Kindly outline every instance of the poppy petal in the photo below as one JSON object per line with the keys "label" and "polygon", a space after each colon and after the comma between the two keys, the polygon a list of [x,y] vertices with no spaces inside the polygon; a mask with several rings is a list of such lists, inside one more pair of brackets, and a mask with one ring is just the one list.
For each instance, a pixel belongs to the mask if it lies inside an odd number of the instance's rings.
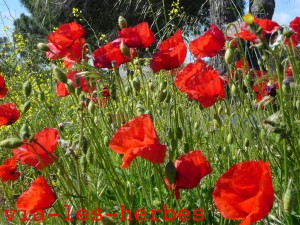
{"label": "poppy petal", "polygon": [[16,206],[19,210],[23,210],[29,213],[30,214],[43,210],[50,208],[56,200],[56,197],[54,193],[44,177],[37,177],[32,183],[29,189],[22,194],[18,199],[16,205]]}

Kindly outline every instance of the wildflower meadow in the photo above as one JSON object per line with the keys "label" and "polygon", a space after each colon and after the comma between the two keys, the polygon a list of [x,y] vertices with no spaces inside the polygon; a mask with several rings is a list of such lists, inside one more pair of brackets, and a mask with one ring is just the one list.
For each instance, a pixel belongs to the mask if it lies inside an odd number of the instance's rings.
{"label": "wildflower meadow", "polygon": [[[276,21],[257,18],[250,14],[245,14],[238,23],[228,24],[225,30],[213,24],[199,36],[193,36],[178,29],[160,42],[149,24],[141,20],[131,25],[120,15],[118,22],[117,38],[95,48],[85,37],[87,24],[84,20],[62,24],[47,35],[45,43],[30,43],[21,35],[14,37],[15,45],[10,44],[11,52],[2,62],[0,70],[0,200],[1,204],[0,224],[176,224],[239,225],[261,224],[272,225],[300,225],[300,48],[300,17],[294,18],[289,24],[280,26]],[[219,57],[224,61],[226,70],[222,72],[215,68],[213,57]],[[258,68],[253,67],[255,59]]]}

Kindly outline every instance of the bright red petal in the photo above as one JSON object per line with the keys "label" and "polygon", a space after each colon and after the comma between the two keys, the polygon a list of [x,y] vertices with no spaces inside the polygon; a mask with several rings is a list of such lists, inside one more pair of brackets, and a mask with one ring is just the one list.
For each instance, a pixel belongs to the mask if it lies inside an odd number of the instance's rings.
{"label": "bright red petal", "polygon": [[214,201],[217,208],[225,218],[235,220],[243,220],[242,224],[252,224],[262,219],[267,216],[272,207],[274,199],[274,189],[273,189],[271,173],[269,163],[258,161],[250,161],[248,162],[244,162],[233,166],[225,173],[220,177],[216,184],[213,196]]}
{"label": "bright red petal", "polygon": [[10,125],[17,121],[18,120],[20,116],[20,111],[15,107],[17,106],[13,103],[7,103],[0,105],[0,127],[4,125]]}
{"label": "bright red petal", "polygon": [[150,117],[147,113],[146,115],[139,116],[128,122],[118,129],[113,136],[110,142],[109,147],[114,151],[121,154],[124,154],[122,167],[127,168],[135,157],[139,156],[148,160],[154,163],[160,163],[164,162],[165,155],[166,151],[166,146],[159,143],[159,140],[152,122]]}
{"label": "bright red petal", "polygon": [[56,200],[56,197],[54,193],[44,177],[38,177],[32,183],[29,189],[22,194],[18,199],[16,205],[17,209],[19,210],[23,210],[31,214],[35,212],[47,209],[51,207]]}
{"label": "bright red petal", "polygon": [[173,36],[161,43],[159,47],[159,52],[153,55],[153,59],[151,60],[150,65],[154,73],[158,72],[161,70],[171,70],[180,67],[183,63],[185,59],[187,52],[187,48],[184,42],[181,31],[179,29]]}
{"label": "bright red petal", "polygon": [[225,38],[224,34],[216,25],[212,24],[209,30],[199,37],[191,42],[189,48],[190,46],[190,50],[196,58],[200,59],[204,57],[212,57],[214,56],[222,50],[225,44]]}
{"label": "bright red petal", "polygon": [[17,169],[16,160],[13,156],[12,158],[6,160],[3,165],[0,166],[0,177],[3,182],[11,181],[15,181],[16,180],[20,177],[21,173],[16,171]]}
{"label": "bright red petal", "polygon": [[[20,163],[35,167],[39,170],[41,170],[50,165],[56,160],[57,160],[57,156],[53,153],[58,145],[59,134],[57,129],[51,128],[45,128],[40,132],[39,132],[34,135],[34,141],[29,143],[25,143],[17,148],[12,150],[15,157]],[[27,141],[29,140],[24,140]]]}

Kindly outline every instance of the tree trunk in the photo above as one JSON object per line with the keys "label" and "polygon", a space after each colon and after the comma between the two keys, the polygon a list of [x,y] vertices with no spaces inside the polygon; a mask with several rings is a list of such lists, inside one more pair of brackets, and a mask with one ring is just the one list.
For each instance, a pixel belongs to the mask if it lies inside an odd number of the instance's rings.
{"label": "tree trunk", "polygon": [[249,8],[249,12],[253,15],[258,18],[272,19],[275,7],[275,0],[250,0]]}
{"label": "tree trunk", "polygon": [[[209,0],[210,6],[210,20],[211,24],[213,24],[217,25],[220,29],[224,31],[227,24],[236,21],[238,17],[238,14],[232,2],[236,5],[241,5],[236,3],[241,2],[237,0],[230,1],[232,0]],[[222,74],[226,72],[226,70],[225,63],[222,57],[219,57],[218,55],[212,59],[211,62],[215,69],[219,70],[221,75]]]}

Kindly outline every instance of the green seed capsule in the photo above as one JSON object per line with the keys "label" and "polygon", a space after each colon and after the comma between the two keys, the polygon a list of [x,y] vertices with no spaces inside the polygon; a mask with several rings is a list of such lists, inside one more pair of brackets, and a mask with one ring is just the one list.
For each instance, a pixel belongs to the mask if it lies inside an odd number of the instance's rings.
{"label": "green seed capsule", "polygon": [[24,114],[30,109],[31,105],[30,101],[26,101],[28,102],[24,103],[22,111],[23,115]]}
{"label": "green seed capsule", "polygon": [[166,164],[165,171],[166,177],[171,185],[172,184],[173,184],[175,180],[177,171],[176,170],[176,169],[173,162],[171,161],[170,161]]}
{"label": "green seed capsule", "polygon": [[94,105],[93,101],[90,101],[88,105],[88,111],[92,114],[93,114],[96,108],[95,103]]}
{"label": "green seed capsule", "polygon": [[20,131],[19,135],[22,140],[23,140],[30,137],[30,132],[28,126],[25,124],[23,124],[20,130]]}
{"label": "green seed capsule", "polygon": [[56,65],[53,69],[53,73],[54,75],[57,79],[59,81],[66,84],[67,82],[67,78],[66,74],[58,67]]}
{"label": "green seed capsule", "polygon": [[162,102],[166,99],[167,95],[167,90],[165,89],[161,91],[159,95],[159,101]]}
{"label": "green seed capsule", "polygon": [[102,220],[103,221],[101,221],[103,225],[116,225],[116,222],[111,219],[111,218],[104,215],[103,214]]}
{"label": "green seed capsule", "polygon": [[32,89],[32,86],[30,81],[26,81],[23,85],[23,91],[26,97],[29,97],[31,93]]}
{"label": "green seed capsule", "polygon": [[291,212],[291,204],[292,200],[291,202],[292,198],[291,189],[289,186],[284,194],[283,199],[283,205],[284,211],[288,214],[292,213]]}
{"label": "green seed capsule", "polygon": [[181,139],[183,136],[183,132],[181,128],[179,127],[177,127],[176,132],[176,137],[177,139]]}
{"label": "green seed capsule", "polygon": [[138,92],[140,91],[140,86],[141,88],[140,83],[140,82],[138,78],[136,76],[132,81],[132,85],[135,91]]}
{"label": "green seed capsule", "polygon": [[232,134],[228,134],[227,139],[226,137],[227,144],[232,144],[233,140]]}
{"label": "green seed capsule", "polygon": [[72,80],[68,79],[67,82],[67,88],[69,93],[71,94],[75,93],[75,88],[74,84]]}
{"label": "green seed capsule", "polygon": [[85,154],[87,154],[88,146],[88,142],[86,137],[84,136],[82,136],[82,152]]}
{"label": "green seed capsule", "polygon": [[80,167],[83,173],[85,173],[86,172],[87,164],[86,156],[85,155],[81,155],[83,156],[80,156],[79,161]]}
{"label": "green seed capsule", "polygon": [[22,140],[21,140],[18,138],[10,138],[6,139],[0,142],[0,147],[9,148],[11,149],[16,148],[22,145],[23,144]]}
{"label": "green seed capsule", "polygon": [[225,61],[227,64],[231,64],[233,61],[234,55],[234,51],[233,47],[230,46],[230,47],[226,49],[225,55],[224,57]]}

